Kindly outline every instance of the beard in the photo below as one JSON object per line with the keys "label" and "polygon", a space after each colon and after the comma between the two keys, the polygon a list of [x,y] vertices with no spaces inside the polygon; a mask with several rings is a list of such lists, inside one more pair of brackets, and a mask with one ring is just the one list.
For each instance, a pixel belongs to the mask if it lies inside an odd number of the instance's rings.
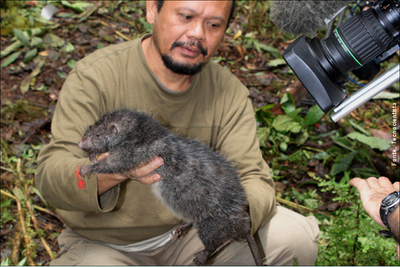
{"label": "beard", "polygon": [[[179,74],[188,75],[194,75],[201,71],[202,67],[204,66],[204,62],[201,62],[197,64],[188,64],[180,62],[178,62],[171,56],[166,54],[162,54],[159,48],[158,42],[158,38],[154,38],[155,43],[157,48],[160,53],[163,62],[166,67],[175,73]],[[182,46],[194,46],[198,48],[203,56],[205,57],[208,53],[207,49],[202,46],[199,42],[197,42],[191,41],[186,43],[184,42],[174,42],[171,47],[171,50],[177,47]]]}
{"label": "beard", "polygon": [[169,69],[175,73],[179,74],[188,75],[193,75],[197,74],[201,70],[204,65],[204,63],[194,64],[187,64],[179,62],[177,62],[170,56],[165,54],[161,54],[162,59],[165,66]]}

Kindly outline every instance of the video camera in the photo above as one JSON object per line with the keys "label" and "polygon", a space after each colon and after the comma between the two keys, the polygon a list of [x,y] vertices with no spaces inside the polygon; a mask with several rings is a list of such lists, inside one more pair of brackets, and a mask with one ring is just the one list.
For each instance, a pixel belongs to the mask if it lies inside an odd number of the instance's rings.
{"label": "video camera", "polygon": [[399,49],[400,39],[400,7],[399,0],[382,0],[372,8],[355,14],[334,30],[333,34],[324,40],[302,36],[289,45],[283,55],[285,60],[319,106],[326,113],[336,107],[335,112],[331,117],[335,122],[355,109],[394,83],[399,80],[399,64],[388,71],[345,100],[346,92],[345,87],[348,82],[348,73],[363,66],[378,56],[383,60],[394,54]]}

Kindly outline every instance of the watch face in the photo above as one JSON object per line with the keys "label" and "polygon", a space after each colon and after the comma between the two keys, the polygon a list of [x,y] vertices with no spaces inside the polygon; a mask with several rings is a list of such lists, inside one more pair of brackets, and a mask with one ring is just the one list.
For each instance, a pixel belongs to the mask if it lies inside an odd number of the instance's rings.
{"label": "watch face", "polygon": [[382,205],[386,206],[390,206],[398,202],[399,202],[399,193],[400,192],[396,191],[390,194],[382,201]]}

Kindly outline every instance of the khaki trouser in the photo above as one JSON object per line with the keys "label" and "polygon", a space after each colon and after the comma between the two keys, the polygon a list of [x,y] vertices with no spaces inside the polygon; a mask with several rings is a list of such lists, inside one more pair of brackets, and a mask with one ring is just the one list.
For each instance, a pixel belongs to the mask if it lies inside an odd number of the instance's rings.
{"label": "khaki trouser", "polygon": [[[100,243],[91,241],[76,234],[68,228],[58,237],[61,253],[59,258],[52,261],[50,265],[174,265],[193,265],[193,259],[195,254],[204,248],[193,227],[186,235],[173,239],[164,246],[150,252],[130,253],[116,250]],[[284,207],[278,206],[273,218],[263,227],[258,230],[256,237],[256,242],[260,242],[263,249],[262,255],[264,264],[273,265],[314,265],[317,257],[319,229],[315,217],[305,217]],[[218,265],[255,265],[254,261],[246,242],[232,242],[213,256],[207,264]]]}

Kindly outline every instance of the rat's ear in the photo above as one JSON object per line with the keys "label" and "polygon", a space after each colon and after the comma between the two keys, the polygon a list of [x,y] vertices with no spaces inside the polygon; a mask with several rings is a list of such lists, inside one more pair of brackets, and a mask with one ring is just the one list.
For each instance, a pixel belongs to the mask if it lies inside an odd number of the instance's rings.
{"label": "rat's ear", "polygon": [[110,127],[110,130],[113,134],[117,134],[119,131],[118,127],[114,124],[113,123]]}

